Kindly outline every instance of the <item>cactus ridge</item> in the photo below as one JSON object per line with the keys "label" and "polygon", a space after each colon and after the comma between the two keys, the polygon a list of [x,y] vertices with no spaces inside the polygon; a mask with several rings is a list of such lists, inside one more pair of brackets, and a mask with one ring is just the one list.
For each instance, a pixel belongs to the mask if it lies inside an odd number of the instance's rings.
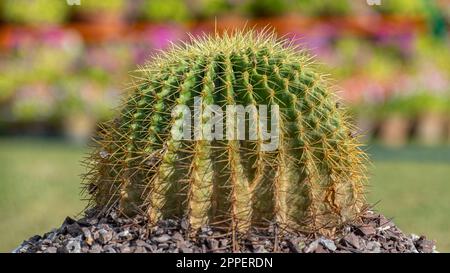
{"label": "cactus ridge", "polygon": [[[119,109],[117,118],[102,125],[94,149],[86,161],[85,187],[90,195],[90,205],[102,208],[104,212],[117,207],[126,214],[142,213],[148,215],[151,222],[170,217],[186,218],[192,230],[207,224],[243,232],[251,227],[263,228],[273,221],[290,229],[306,231],[331,230],[357,217],[365,205],[364,193],[366,156],[359,142],[351,133],[354,129],[349,122],[344,109],[339,108],[326,76],[317,73],[311,58],[288,41],[277,39],[273,33],[248,31],[195,38],[158,55],[137,71],[128,95]],[[181,140],[174,138],[172,132],[181,132],[183,123],[183,115],[172,115],[170,111],[178,105],[186,105],[193,109],[195,96],[202,99],[202,110],[209,105],[217,105],[224,110],[227,105],[268,105],[270,112],[275,104],[280,108],[278,150],[263,151],[262,129],[258,125],[257,140]],[[201,120],[206,121],[211,117],[202,112]],[[259,115],[257,111],[248,114],[255,117]],[[224,116],[224,124],[232,122]]]}

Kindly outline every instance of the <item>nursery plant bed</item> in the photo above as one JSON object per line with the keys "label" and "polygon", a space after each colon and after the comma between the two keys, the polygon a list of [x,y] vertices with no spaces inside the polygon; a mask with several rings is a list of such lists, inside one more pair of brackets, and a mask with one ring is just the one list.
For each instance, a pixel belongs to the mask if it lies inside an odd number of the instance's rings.
{"label": "nursery plant bed", "polygon": [[[276,17],[260,19],[250,19],[238,16],[215,20],[208,20],[193,22],[184,25],[192,30],[198,29],[203,30],[207,29],[212,31],[216,29],[220,32],[226,29],[233,29],[240,28],[245,26],[250,27],[263,28],[269,24],[282,33],[288,33],[301,29],[309,29],[315,26],[322,24],[338,25],[344,30],[350,31],[359,35],[372,35],[383,29],[389,29],[394,33],[401,33],[407,30],[411,30],[419,32],[424,30],[425,26],[423,18],[418,17],[398,16],[368,16],[324,17],[314,18],[302,16],[292,16]],[[138,32],[143,29],[147,29],[158,25],[158,23],[150,22],[145,22],[126,25],[121,19],[114,20],[114,15],[112,22],[94,24],[88,21],[82,21],[71,22],[58,26],[64,29],[78,31],[87,43],[96,43],[113,39],[123,38],[125,34],[130,33]],[[23,26],[15,24],[5,24],[0,27],[0,49],[8,48],[11,43],[11,34],[20,31],[32,33],[37,33],[46,27]]]}
{"label": "nursery plant bed", "polygon": [[316,234],[286,233],[273,226],[266,230],[252,230],[247,234],[237,234],[234,241],[230,234],[216,230],[208,226],[203,226],[193,235],[189,230],[184,220],[170,219],[159,221],[157,225],[150,225],[145,217],[141,216],[130,218],[122,217],[115,211],[104,217],[99,217],[97,212],[93,209],[87,211],[85,216],[77,220],[67,217],[61,226],[41,236],[36,235],[25,241],[12,252],[17,253],[210,253],[240,252],[245,253],[268,253],[272,252],[291,253],[427,253],[436,252],[434,242],[429,240],[422,236],[404,234],[392,221],[373,211],[368,211],[362,215],[359,224],[348,224],[337,231],[336,236],[327,237]]}

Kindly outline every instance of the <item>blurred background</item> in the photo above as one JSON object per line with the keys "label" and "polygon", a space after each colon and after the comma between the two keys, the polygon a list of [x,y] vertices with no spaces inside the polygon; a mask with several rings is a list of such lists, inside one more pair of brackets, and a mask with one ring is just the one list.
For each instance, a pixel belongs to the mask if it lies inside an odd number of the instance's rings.
{"label": "blurred background", "polygon": [[11,250],[25,239],[60,225],[66,215],[75,216],[83,209],[84,202],[80,200],[80,174],[84,171],[80,163],[86,151],[86,144],[93,133],[97,122],[107,120],[129,80],[129,72],[141,64],[153,53],[168,46],[170,41],[186,40],[188,32],[195,34],[214,32],[217,20],[217,30],[272,26],[279,35],[294,39],[316,56],[323,69],[335,79],[335,84],[367,141],[367,150],[373,160],[370,172],[369,201],[376,204],[375,209],[390,217],[406,232],[424,234],[437,241],[438,250],[450,252],[450,42],[449,38],[450,0],[380,0],[380,5],[368,5],[379,1],[311,0],[98,0],[78,0],[0,0],[0,252]]}

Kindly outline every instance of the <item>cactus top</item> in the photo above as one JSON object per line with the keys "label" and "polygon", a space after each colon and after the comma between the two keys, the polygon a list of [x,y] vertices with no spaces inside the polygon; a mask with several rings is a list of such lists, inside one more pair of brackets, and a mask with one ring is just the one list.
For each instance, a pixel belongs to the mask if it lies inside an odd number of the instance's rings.
{"label": "cactus top", "polygon": [[[126,213],[146,213],[153,222],[163,218],[178,217],[187,219],[193,229],[205,224],[243,231],[251,227],[263,227],[272,221],[291,229],[312,231],[332,229],[345,222],[355,219],[364,207],[365,156],[357,139],[352,136],[352,128],[347,120],[345,110],[339,108],[324,76],[317,72],[309,56],[286,41],[264,33],[238,33],[193,38],[190,43],[179,45],[155,57],[139,70],[129,94],[115,119],[103,125],[97,143],[88,161],[89,171],[86,175],[86,182],[93,205],[107,210],[117,208]],[[181,132],[186,121],[186,113],[174,113],[174,109],[181,105],[195,109],[195,98],[200,98],[200,121],[211,121],[212,115],[206,113],[209,106],[216,105],[216,113],[231,105],[253,106],[259,110],[266,106],[269,112],[263,121],[256,124],[256,138],[250,138],[250,121],[254,116],[257,120],[263,116],[260,111],[249,111],[241,116],[245,131],[243,139],[181,139],[174,137],[174,132]],[[276,139],[276,149],[264,150],[263,125],[278,133],[270,136]],[[222,116],[220,120],[227,124],[234,124],[234,116]],[[188,126],[195,131],[195,123]]]}

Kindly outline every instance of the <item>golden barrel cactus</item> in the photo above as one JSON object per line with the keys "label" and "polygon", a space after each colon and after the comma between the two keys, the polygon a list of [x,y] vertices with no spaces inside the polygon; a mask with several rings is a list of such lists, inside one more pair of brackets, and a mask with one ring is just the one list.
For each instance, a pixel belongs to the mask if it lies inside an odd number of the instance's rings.
{"label": "golden barrel cactus", "polygon": [[[129,94],[115,119],[102,125],[96,144],[87,162],[89,170],[85,176],[86,187],[91,195],[91,204],[104,210],[117,209],[128,215],[139,213],[147,214],[152,223],[165,218],[185,218],[193,229],[208,225],[243,232],[251,227],[262,228],[273,222],[295,231],[307,231],[330,230],[358,216],[365,205],[364,192],[366,157],[357,138],[354,137],[344,109],[340,109],[324,75],[316,71],[310,57],[287,41],[278,39],[272,34],[249,31],[195,38],[191,42],[174,47],[155,57],[139,70]],[[244,114],[236,118],[231,115],[221,115],[220,121],[227,127],[226,138],[202,137],[182,138],[178,137],[186,127],[186,121],[197,118],[203,126],[215,116],[210,113],[225,113],[229,105],[246,106]],[[238,137],[229,132],[239,123],[244,125],[245,132]],[[268,131],[277,145],[274,149],[267,149],[267,133],[262,130]],[[180,106],[197,113],[190,116],[184,111],[175,111]],[[197,129],[194,121],[188,128],[194,136]],[[261,109],[268,110],[267,116],[262,114]],[[215,105],[214,111],[205,111]],[[217,125],[213,128],[217,131],[221,128]],[[251,123],[254,118],[259,122]]]}

